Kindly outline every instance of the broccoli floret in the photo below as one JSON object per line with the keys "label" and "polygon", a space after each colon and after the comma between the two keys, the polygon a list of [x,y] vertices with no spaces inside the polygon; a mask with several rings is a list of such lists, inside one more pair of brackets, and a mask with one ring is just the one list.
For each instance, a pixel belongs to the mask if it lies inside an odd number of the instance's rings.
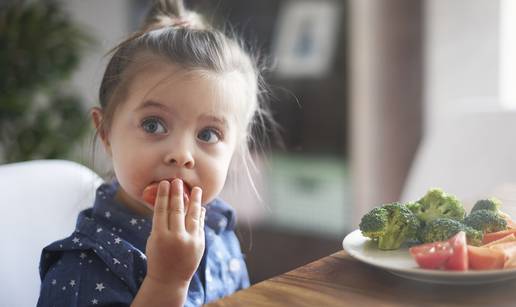
{"label": "broccoli floret", "polygon": [[467,244],[475,246],[480,246],[484,243],[482,242],[483,238],[483,232],[475,229],[466,225],[464,225],[464,227],[463,231],[465,231],[467,240]]}
{"label": "broccoli floret", "polygon": [[412,212],[415,214],[417,213],[421,206],[421,204],[417,202],[414,201],[412,202],[405,203],[406,207]]}
{"label": "broccoli floret", "polygon": [[381,207],[376,207],[362,217],[359,227],[363,235],[377,241],[379,237],[380,237],[385,233],[385,229],[388,222],[388,218],[389,216],[388,211]]}
{"label": "broccoli floret", "polygon": [[487,210],[491,211],[498,212],[500,211],[501,203],[501,201],[496,198],[492,197],[493,198],[485,199],[477,201],[471,210],[471,213],[478,210]]}
{"label": "broccoli floret", "polygon": [[416,216],[404,205],[400,203],[390,203],[373,209],[368,213],[363,216],[359,227],[363,235],[372,239],[378,242],[378,248],[384,250],[390,250],[397,249],[406,241],[415,239],[420,223]]}
{"label": "broccoli floret", "polygon": [[497,212],[492,211],[484,209],[474,211],[464,219],[465,226],[466,225],[484,233],[494,232],[508,229],[507,228],[507,221]]}
{"label": "broccoli floret", "polygon": [[463,230],[464,226],[461,222],[448,218],[438,218],[431,221],[421,228],[419,235],[419,240],[425,243],[440,241],[444,241],[448,239],[460,231]]}
{"label": "broccoli floret", "polygon": [[467,242],[468,244],[478,246],[482,244],[483,233],[465,225],[459,221],[447,218],[438,218],[428,223],[423,227],[420,230],[418,234],[418,238],[421,242],[426,243],[432,242],[443,241],[447,240],[453,236],[460,231],[464,231],[466,234]]}
{"label": "broccoli floret", "polygon": [[427,223],[438,218],[448,218],[459,221],[463,221],[465,214],[465,210],[462,204],[455,196],[445,193],[443,190],[436,188],[429,190],[424,197],[417,201],[420,205],[412,205],[412,210],[423,223]]}

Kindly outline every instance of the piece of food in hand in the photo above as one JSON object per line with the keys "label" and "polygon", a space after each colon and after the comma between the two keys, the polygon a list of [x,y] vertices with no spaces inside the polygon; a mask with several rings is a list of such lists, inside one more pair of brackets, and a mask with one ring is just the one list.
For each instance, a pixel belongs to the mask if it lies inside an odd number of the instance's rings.
{"label": "piece of food in hand", "polygon": [[464,231],[466,234],[467,245],[468,244],[476,246],[482,245],[483,233],[465,225],[459,221],[448,218],[438,218],[426,224],[425,226],[421,227],[418,233],[418,238],[421,242],[426,243],[448,240],[455,235],[460,231]]}
{"label": "piece of food in hand", "polygon": [[409,208],[423,223],[427,223],[438,218],[449,218],[454,220],[463,221],[466,212],[461,202],[454,196],[444,192],[442,189],[434,188],[429,190],[421,199],[414,203],[410,203]]}
{"label": "piece of food in hand", "polygon": [[507,222],[498,212],[484,209],[480,209],[472,212],[464,219],[464,224],[475,229],[483,232],[484,233],[488,233],[501,231],[507,229]]}
{"label": "piece of food in hand", "polygon": [[417,232],[419,228],[420,223],[416,216],[404,205],[400,203],[390,203],[373,209],[362,217],[359,227],[363,235],[370,238],[378,243],[378,248],[384,250],[389,250],[398,249],[404,242],[416,239]]}
{"label": "piece of food in hand", "polygon": [[456,235],[445,241],[433,242],[411,247],[409,250],[415,260],[421,268],[430,269],[441,269],[459,271],[464,271],[468,269],[468,252],[466,242],[466,233],[463,231],[459,231]]}
{"label": "piece of food in hand", "polygon": [[[154,206],[156,200],[158,188],[159,183],[153,183],[146,187],[143,192],[142,195],[143,200],[148,204],[152,206]],[[190,192],[190,190],[188,186],[183,182],[183,194],[185,203],[188,203]]]}

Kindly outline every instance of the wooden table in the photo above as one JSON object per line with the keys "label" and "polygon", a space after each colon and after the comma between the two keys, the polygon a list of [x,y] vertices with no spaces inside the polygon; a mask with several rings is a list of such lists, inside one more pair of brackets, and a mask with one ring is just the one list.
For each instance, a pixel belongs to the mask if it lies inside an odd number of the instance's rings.
{"label": "wooden table", "polygon": [[341,251],[281,275],[256,284],[249,288],[207,305],[211,307],[218,306],[308,306],[312,307],[327,306],[357,306],[361,307],[380,306],[480,306],[486,307],[516,306],[516,279],[496,283],[470,286],[448,285],[441,285],[414,281],[395,276],[388,272],[362,263],[354,259],[345,252]]}

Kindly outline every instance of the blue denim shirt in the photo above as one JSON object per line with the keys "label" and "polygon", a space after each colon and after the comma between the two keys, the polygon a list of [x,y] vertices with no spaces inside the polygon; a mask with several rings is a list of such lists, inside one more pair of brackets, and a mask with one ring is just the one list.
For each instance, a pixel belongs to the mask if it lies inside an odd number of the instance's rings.
{"label": "blue denim shirt", "polygon": [[[81,212],[78,218],[75,232],[67,238],[54,242],[43,249],[40,262],[40,274],[42,282],[38,306],[129,306],[136,295],[146,274],[147,262],[145,254],[145,245],[150,234],[152,220],[134,214],[115,201],[114,197],[119,186],[117,182],[110,184],[103,184],[97,190],[94,206]],[[249,286],[249,278],[238,240],[234,232],[235,222],[235,214],[233,209],[218,198],[207,205],[205,232],[205,251],[201,262],[190,283],[185,306],[198,306],[230,294],[238,290]]]}

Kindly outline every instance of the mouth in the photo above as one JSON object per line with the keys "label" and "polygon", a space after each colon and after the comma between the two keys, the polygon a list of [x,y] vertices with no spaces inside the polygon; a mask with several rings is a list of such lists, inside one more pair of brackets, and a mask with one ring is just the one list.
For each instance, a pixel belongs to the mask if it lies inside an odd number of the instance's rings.
{"label": "mouth", "polygon": [[[142,194],[142,199],[143,197],[144,202],[153,207],[154,207],[157,196],[157,194],[159,182],[154,182],[147,186],[144,190]],[[188,204],[190,196],[191,190],[191,189],[188,184],[184,181],[182,181],[183,183],[183,194],[184,204]],[[173,179],[164,179],[171,183],[176,178],[171,178]]]}

